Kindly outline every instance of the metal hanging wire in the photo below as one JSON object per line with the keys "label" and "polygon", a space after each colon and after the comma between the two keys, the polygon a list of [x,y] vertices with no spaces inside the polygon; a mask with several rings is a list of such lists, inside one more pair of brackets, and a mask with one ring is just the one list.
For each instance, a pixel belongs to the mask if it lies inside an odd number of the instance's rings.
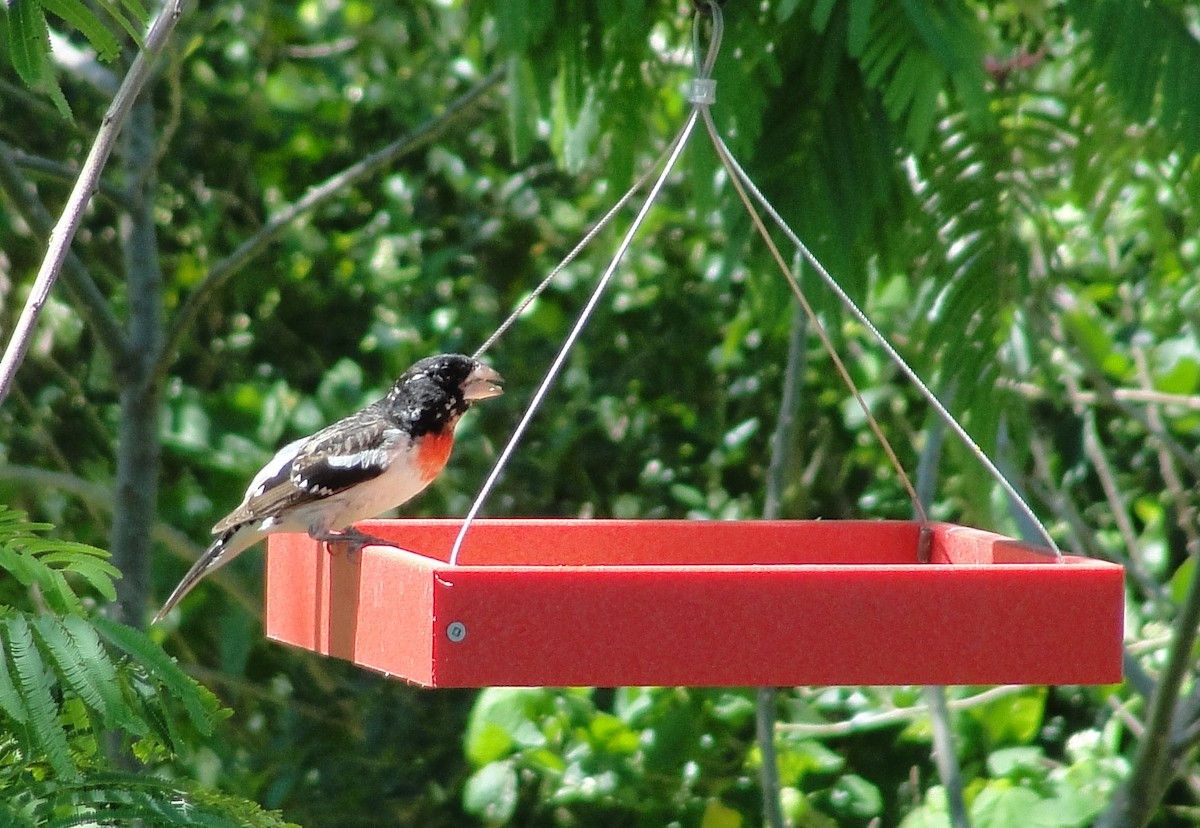
{"label": "metal hanging wire", "polygon": [[[557,274],[584,249],[644,185],[656,168],[663,167],[604,272],[531,399],[515,429],[472,504],[455,539],[449,561],[455,565],[468,532],[582,332],[700,119],[731,183],[776,264],[813,327],[840,376],[862,410],[866,420],[910,498],[922,529],[918,559],[926,559],[930,535],[928,517],[911,481],[779,249],[756,206],[760,207],[855,319],[872,335],[890,361],[900,369],[947,427],[956,434],[1039,533],[1058,561],[1063,555],[1054,540],[1022,495],[845,291],[785,221],[737,161],[717,130],[710,108],[716,100],[716,81],[711,77],[723,36],[723,17],[719,5],[711,0],[697,0],[692,35],[695,72],[687,95],[693,107],[685,123],[659,159],[520,304],[476,352],[477,357],[489,348],[548,286]],[[710,21],[707,48],[702,48],[704,20]]]}
{"label": "metal hanging wire", "polygon": [[[665,164],[612,258],[532,397],[508,442],[498,458],[466,516],[453,545],[449,562],[455,566],[467,533],[500,476],[537,410],[563,366],[567,357],[593,313],[605,289],[611,281],[621,260],[631,244],[684,148],[698,120],[698,111],[694,110],[669,147]],[[586,244],[613,215],[618,208],[613,208],[572,252],[570,259]],[[537,295],[536,291],[515,313],[519,313]],[[516,317],[511,315],[501,327],[506,329]],[[623,201],[628,200],[637,189],[637,184],[626,195]],[[543,289],[550,283],[548,276],[538,288]],[[495,341],[497,333],[485,343],[485,347]],[[562,264],[551,275],[562,269]]]}

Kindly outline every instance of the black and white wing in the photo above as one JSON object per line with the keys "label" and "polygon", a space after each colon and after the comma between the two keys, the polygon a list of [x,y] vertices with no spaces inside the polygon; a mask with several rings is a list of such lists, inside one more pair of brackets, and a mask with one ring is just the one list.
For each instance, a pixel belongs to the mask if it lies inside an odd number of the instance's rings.
{"label": "black and white wing", "polygon": [[377,403],[345,418],[308,437],[290,443],[278,452],[253,479],[241,504],[213,527],[214,535],[235,526],[279,517],[302,506],[319,501],[377,477],[385,471],[389,456],[388,439],[395,433]]}

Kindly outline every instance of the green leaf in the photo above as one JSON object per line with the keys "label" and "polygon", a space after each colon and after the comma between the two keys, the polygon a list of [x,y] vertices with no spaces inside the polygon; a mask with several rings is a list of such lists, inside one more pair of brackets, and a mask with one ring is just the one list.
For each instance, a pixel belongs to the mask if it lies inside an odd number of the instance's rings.
{"label": "green leaf", "polygon": [[845,758],[817,741],[809,739],[794,742],[784,739],[777,748],[781,782],[785,785],[796,785],[810,775],[836,773],[845,767]]}
{"label": "green leaf", "polygon": [[966,715],[982,727],[991,745],[1025,744],[1036,737],[1042,725],[1044,715],[1046,695],[1046,689],[1038,686],[1018,695],[1003,697],[987,704],[966,711]]}
{"label": "green leaf", "polygon": [[36,88],[48,80],[49,29],[38,1],[34,0],[12,0],[6,4],[4,18],[7,24],[7,36],[12,64],[18,75],[26,85]]}
{"label": "green leaf", "polygon": [[518,799],[518,780],[516,768],[510,761],[488,763],[469,777],[465,785],[463,796],[463,806],[465,810],[492,825],[507,823],[514,814]]}
{"label": "green leaf", "polygon": [[494,722],[484,722],[469,728],[465,741],[465,751],[468,758],[474,766],[481,766],[497,760],[509,754],[515,744],[506,729]]}
{"label": "green leaf", "polygon": [[1042,800],[1037,793],[1027,788],[1013,787],[1005,783],[988,783],[971,804],[970,811],[972,825],[976,828],[1033,828],[1029,817],[1031,812]]}
{"label": "green leaf", "polygon": [[854,0],[850,3],[849,20],[847,34],[847,48],[850,55],[855,58],[861,57],[868,41],[871,23],[871,17],[874,6],[874,0]]}
{"label": "green leaf", "polygon": [[53,67],[49,59],[49,30],[41,6],[37,0],[11,0],[6,4],[3,19],[6,25],[10,59],[18,75],[27,86],[45,93],[50,97],[60,115],[69,120],[71,116],[71,110],[60,87]]}
{"label": "green leaf", "polygon": [[951,824],[944,789],[939,786],[935,786],[928,791],[925,798],[925,802],[905,816],[900,824],[900,828],[951,828]]}
{"label": "green leaf", "polygon": [[0,710],[17,724],[22,724],[26,722],[28,717],[24,702],[14,681],[9,665],[9,660],[7,654],[7,648],[0,652]]}
{"label": "green leaf", "polygon": [[1032,746],[1004,748],[992,752],[987,759],[988,772],[995,777],[1027,777],[1032,776],[1040,778],[1044,775],[1045,757],[1044,752],[1040,747]]}
{"label": "green leaf", "polygon": [[706,805],[699,828],[740,828],[743,823],[743,818],[739,812],[716,800],[710,800]]}
{"label": "green leaf", "polygon": [[62,614],[78,613],[82,609],[79,597],[71,587],[64,573],[76,572],[87,580],[104,596],[115,597],[112,579],[120,574],[107,561],[108,555],[106,551],[81,543],[37,536],[49,529],[48,525],[31,523],[18,512],[0,506],[0,569],[8,570],[21,584],[28,586],[36,585],[51,608]]}
{"label": "green leaf", "polygon": [[61,683],[74,692],[89,707],[107,721],[111,721],[113,713],[108,707],[107,700],[99,691],[90,672],[90,667],[76,647],[72,638],[58,619],[51,616],[41,616],[34,619],[33,627],[41,641],[42,648],[54,664]]}
{"label": "green leaf", "polygon": [[70,567],[70,571],[87,581],[100,595],[109,601],[116,601],[116,589],[114,581],[122,576],[120,571],[106,560],[99,560],[80,557],[73,560]]}
{"label": "green leaf", "polygon": [[539,110],[537,86],[533,71],[528,61],[515,56],[510,58],[507,63],[509,96],[507,111],[513,160],[519,161],[527,158],[532,150],[536,138]]}
{"label": "green leaf", "polygon": [[537,709],[544,707],[548,691],[531,688],[486,688],[479,694],[469,718],[464,743],[468,758],[479,767],[500,758],[514,748],[540,747],[546,740],[539,726],[531,717]]}
{"label": "green leaf", "polygon": [[1170,578],[1169,587],[1172,600],[1178,604],[1182,604],[1192,582],[1196,564],[1195,557],[1189,557],[1179,566]]}
{"label": "green leaf", "polygon": [[11,655],[23,704],[28,713],[27,726],[32,740],[48,763],[58,776],[68,779],[75,778],[78,774],[70,757],[67,735],[59,717],[59,710],[53,694],[53,687],[38,649],[28,620],[22,614],[7,618],[4,625],[7,636],[7,649]]}
{"label": "green leaf", "polygon": [[99,0],[99,4],[105,9],[113,20],[117,22],[130,37],[140,50],[144,46],[141,28],[150,21],[149,11],[136,0],[120,0],[119,5],[110,0]]}
{"label": "green leaf", "polygon": [[210,736],[218,716],[219,706],[214,696],[181,670],[175,662],[161,648],[142,633],[134,629],[101,617],[96,617],[91,620],[101,637],[130,656],[147,671],[148,676],[162,685],[166,693],[176,701],[182,703],[192,727],[203,736]]}
{"label": "green leaf", "polygon": [[1093,824],[1093,820],[1102,812],[1107,805],[1111,795],[1110,791],[1097,787],[1092,787],[1085,791],[1060,785],[1059,791],[1055,796],[1042,800],[1035,806],[1030,815],[1032,824],[1049,828],[1082,828]]}
{"label": "green leaf", "polygon": [[712,711],[714,717],[719,721],[735,727],[743,726],[755,716],[755,702],[743,693],[730,691],[721,693],[713,704]]}
{"label": "green leaf", "polygon": [[137,735],[143,735],[149,730],[126,704],[121,694],[116,665],[102,643],[99,636],[89,620],[77,615],[69,615],[62,619],[62,625],[70,636],[81,659],[92,674],[94,683],[103,700],[103,709],[109,711],[112,717],[108,723],[119,726]]}
{"label": "green leaf", "polygon": [[[149,23],[150,19],[150,13],[148,7],[139,2],[139,0],[120,0],[120,5],[139,22],[143,24]],[[111,0],[102,0],[102,3],[107,6],[111,6]]]}
{"label": "green leaf", "polygon": [[119,54],[119,44],[111,32],[106,28],[98,17],[79,0],[38,0],[45,10],[57,16],[81,32],[95,49],[100,60],[111,61]]}
{"label": "green leaf", "polygon": [[814,5],[810,18],[810,21],[814,29],[819,32],[824,32],[827,26],[835,4],[835,0],[818,0]]}
{"label": "green leaf", "polygon": [[858,819],[867,819],[879,815],[883,809],[883,799],[878,787],[862,777],[855,774],[846,774],[838,778],[830,794],[831,802],[839,813],[847,814]]}
{"label": "green leaf", "polygon": [[619,717],[605,712],[593,712],[588,727],[588,735],[596,747],[597,751],[611,754],[632,755],[636,753],[640,743],[638,733],[632,729]]}

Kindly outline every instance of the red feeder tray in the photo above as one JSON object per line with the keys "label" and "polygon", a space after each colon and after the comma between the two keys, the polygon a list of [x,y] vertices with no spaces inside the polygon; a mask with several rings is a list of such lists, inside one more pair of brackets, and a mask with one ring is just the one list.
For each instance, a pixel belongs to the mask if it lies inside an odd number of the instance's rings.
{"label": "red feeder tray", "polygon": [[1123,620],[1123,569],[1110,563],[1069,556],[1060,563],[1029,546],[993,533],[934,523],[930,563],[917,563],[918,523],[863,521],[754,521],[478,520],[470,527],[456,567],[447,563],[460,520],[382,520],[360,524],[363,529],[401,547],[369,546],[357,554],[332,553],[305,535],[272,535],[267,549],[266,635],[428,687],[673,685],[742,686],[946,684],[1102,684],[1120,681]]}

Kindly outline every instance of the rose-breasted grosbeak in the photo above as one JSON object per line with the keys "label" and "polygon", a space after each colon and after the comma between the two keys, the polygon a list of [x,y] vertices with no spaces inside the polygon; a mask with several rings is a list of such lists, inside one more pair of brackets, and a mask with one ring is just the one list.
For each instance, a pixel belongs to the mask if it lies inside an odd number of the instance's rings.
{"label": "rose-breasted grosbeak", "polygon": [[305,532],[320,542],[345,541],[357,546],[379,540],[352,529],[351,524],[399,506],[424,490],[443,468],[451,452],[456,424],[472,403],[500,395],[502,378],[495,370],[468,356],[449,354],[422,359],[405,371],[383,399],[279,450],[252,480],[241,504],[212,528],[216,539],[190,569],[153,619],[159,621],[205,576],[269,534],[279,532]]}

